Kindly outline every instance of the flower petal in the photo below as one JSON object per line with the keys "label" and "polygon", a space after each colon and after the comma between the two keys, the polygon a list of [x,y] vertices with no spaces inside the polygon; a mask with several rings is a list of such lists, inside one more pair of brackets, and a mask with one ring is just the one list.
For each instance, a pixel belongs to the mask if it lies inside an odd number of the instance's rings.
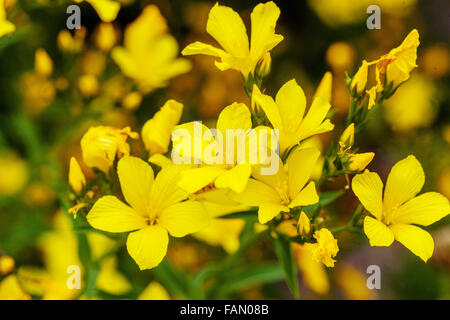
{"label": "flower petal", "polygon": [[127,241],[127,248],[128,252],[138,265],[141,270],[150,269],[156,267],[162,260],[166,254],[168,245],[168,233],[164,228],[158,225],[152,225],[135,232],[129,234]]}
{"label": "flower petal", "polygon": [[251,43],[250,54],[253,58],[258,60],[263,57],[263,55],[274,47],[283,40],[283,36],[275,34],[275,29],[276,23],[280,15],[280,10],[274,2],[270,1],[269,2],[257,4],[251,14]]}
{"label": "flower petal", "polygon": [[369,240],[371,246],[389,246],[393,243],[394,239],[394,235],[390,229],[386,225],[379,221],[367,215],[364,220],[364,231]]}
{"label": "flower petal", "polygon": [[228,188],[238,193],[243,191],[250,177],[252,170],[250,164],[239,164],[229,170],[223,171],[217,178],[214,185],[218,188]]}
{"label": "flower petal", "polygon": [[353,178],[352,183],[352,189],[355,194],[358,198],[363,206],[367,210],[378,219],[382,219],[382,196],[383,184],[378,174],[374,172],[370,172],[366,170],[366,172],[357,175]]}
{"label": "flower petal", "polygon": [[316,148],[303,148],[301,149],[297,148],[291,152],[287,160],[289,191],[290,198],[294,199],[297,195],[303,188],[309,179],[314,169],[318,159],[320,155],[320,151]]}
{"label": "flower petal", "polygon": [[115,1],[107,0],[87,0],[92,6],[96,11],[102,21],[107,22],[111,22],[116,19],[118,13],[120,9],[120,3]]}
{"label": "flower petal", "polygon": [[264,224],[269,221],[276,217],[280,212],[289,212],[289,208],[280,204],[275,203],[271,203],[265,202],[267,203],[263,203],[259,206],[258,215],[259,223]]}
{"label": "flower petal", "polygon": [[188,169],[182,172],[178,183],[179,187],[189,193],[194,193],[198,191],[211,183],[225,170],[218,167],[212,166],[206,166],[204,167]]}
{"label": "flower petal", "polygon": [[449,201],[446,197],[439,193],[433,192],[429,192],[420,195],[408,201],[398,208],[394,214],[390,218],[393,223],[412,224],[427,226],[447,216],[450,212],[450,206]]}
{"label": "flower petal", "polygon": [[309,137],[313,135],[322,133],[333,130],[334,126],[329,119],[325,120],[328,112],[331,107],[330,103],[324,98],[318,95],[314,100],[311,106],[301,124],[297,132],[298,140],[300,141]]}
{"label": "flower petal", "polygon": [[413,198],[422,188],[425,181],[425,177],[423,169],[418,160],[412,155],[411,155],[406,158],[396,163],[392,168],[388,176],[384,193],[384,198],[383,207],[386,212],[390,212],[390,209],[398,207],[405,202]]}
{"label": "flower petal", "polygon": [[405,224],[394,224],[389,227],[392,231],[394,233],[395,239],[401,243],[413,253],[421,258],[425,262],[432,256],[434,249],[434,243],[433,239],[430,234],[426,231],[416,226]]}
{"label": "flower petal", "polygon": [[109,232],[127,232],[143,228],[147,226],[146,219],[132,208],[122,202],[114,196],[104,196],[98,199],[88,214],[87,219],[91,226],[97,229]]}
{"label": "flower petal", "polygon": [[220,45],[229,53],[234,56],[239,57],[248,56],[249,52],[249,44],[245,26],[239,14],[229,7],[222,6],[216,3],[210,11],[209,13],[206,30],[211,36],[215,38]]}
{"label": "flower petal", "polygon": [[258,87],[254,85],[252,94],[252,98],[254,102],[260,106],[266,115],[268,119],[275,129],[283,129],[283,123],[281,117],[280,112],[275,102],[272,97],[268,96],[269,95],[262,94]]}
{"label": "flower petal", "polygon": [[146,212],[150,205],[150,196],[152,187],[154,180],[154,174],[150,165],[144,161],[137,157],[127,156],[119,160],[117,170],[123,195],[128,203],[139,213],[144,216],[146,216]]}
{"label": "flower petal", "polygon": [[316,191],[315,185],[315,181],[311,181],[308,185],[299,192],[291,202],[289,205],[290,208],[294,208],[294,207],[311,205],[316,203],[319,201],[319,197]]}
{"label": "flower petal", "polygon": [[306,98],[304,93],[301,87],[297,83],[295,79],[292,79],[284,84],[279,90],[276,96],[276,105],[279,109],[283,125],[286,131],[295,132],[299,126],[303,118],[306,106]]}
{"label": "flower petal", "polygon": [[158,223],[169,232],[171,236],[178,237],[182,237],[190,233],[196,232],[207,226],[210,222],[209,216],[204,206],[199,201],[186,201],[172,205],[163,210],[159,216]]}
{"label": "flower petal", "polygon": [[280,197],[278,194],[278,192],[266,184],[260,181],[253,179],[249,179],[245,188],[242,192],[238,193],[232,192],[228,195],[231,199],[240,203],[250,206],[258,206],[262,203],[266,202],[275,203],[280,203],[281,201]]}
{"label": "flower petal", "polygon": [[182,55],[191,55],[202,54],[211,56],[220,57],[222,58],[228,54],[223,50],[202,42],[197,41],[193,43],[192,43],[185,47],[182,51]]}
{"label": "flower petal", "polygon": [[186,165],[172,165],[161,169],[156,178],[154,182],[150,196],[150,205],[154,211],[159,212],[166,208],[187,198],[188,197],[188,193],[178,186],[178,182],[179,183],[182,171],[186,170]]}
{"label": "flower petal", "polygon": [[226,129],[243,129],[245,133],[245,131],[252,128],[251,114],[247,106],[243,103],[236,103],[236,102],[224,108],[219,115],[217,122],[217,129],[219,129],[226,138]]}

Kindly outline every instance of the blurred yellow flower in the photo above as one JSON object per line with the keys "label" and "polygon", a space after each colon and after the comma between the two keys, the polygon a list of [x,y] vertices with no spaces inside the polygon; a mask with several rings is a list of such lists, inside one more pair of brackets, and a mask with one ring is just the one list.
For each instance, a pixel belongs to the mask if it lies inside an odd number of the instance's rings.
{"label": "blurred yellow flower", "polygon": [[99,88],[99,84],[96,76],[92,74],[86,74],[81,76],[78,80],[78,86],[82,95],[86,97],[90,97],[96,95],[98,92]]}
{"label": "blurred yellow flower", "polygon": [[21,190],[25,185],[28,179],[29,174],[27,165],[25,161],[20,158],[14,153],[10,151],[2,151],[0,154],[0,176],[2,177],[0,180],[0,195],[12,195]]}
{"label": "blurred yellow flower", "polygon": [[180,103],[172,99],[170,99],[165,103],[155,115],[144,124],[141,134],[145,147],[149,152],[150,156],[157,153],[162,154],[167,153],[170,142],[171,133],[180,120],[183,110],[183,104]]}
{"label": "blurred yellow flower", "polygon": [[256,103],[263,109],[268,119],[275,129],[279,129],[280,154],[296,145],[301,141],[311,136],[332,130],[334,126],[329,119],[325,119],[330,108],[330,104],[325,97],[317,96],[305,116],[306,104],[306,100],[305,95],[301,87],[296,82],[294,78],[284,84],[279,90],[276,96],[275,100],[271,97],[260,92],[259,88],[255,85],[253,90],[252,97]]}
{"label": "blurred yellow flower", "polygon": [[353,300],[367,300],[376,298],[375,290],[370,290],[367,286],[367,275],[357,269],[351,265],[346,263],[342,263],[336,269],[334,278],[337,284],[341,287],[348,299]]}
{"label": "blurred yellow flower", "polygon": [[13,258],[9,256],[4,255],[0,255],[0,275],[5,275],[13,271],[15,266],[15,262]]}
{"label": "blurred yellow flower", "polygon": [[259,207],[258,214],[259,222],[263,224],[271,220],[281,212],[289,212],[291,208],[310,205],[318,202],[319,198],[316,191],[314,181],[308,182],[320,153],[316,148],[306,148],[302,149],[296,149],[290,153],[286,164],[283,164],[279,158],[279,168],[277,173],[272,175],[264,175],[260,173],[260,165],[254,166],[252,172],[254,178],[249,179],[246,188],[240,193],[234,193],[230,195],[232,199],[246,205]]}
{"label": "blurred yellow flower", "polygon": [[4,0],[0,0],[0,37],[11,33],[15,31],[16,28],[15,27],[11,22],[6,19],[6,13]]}
{"label": "blurred yellow flower", "polygon": [[25,73],[21,80],[21,91],[25,100],[23,102],[25,110],[29,113],[34,115],[40,113],[44,110],[54,101],[56,94],[56,90],[53,82],[48,79],[47,78],[33,72],[33,73]]}
{"label": "blurred yellow flower", "polygon": [[148,5],[143,11],[139,17],[133,22],[127,26],[124,35],[124,47],[115,47],[112,52],[112,58],[119,66],[125,75],[135,80],[139,86],[140,90],[146,93],[154,89],[166,86],[169,80],[177,75],[185,73],[189,71],[191,67],[190,62],[185,59],[177,58],[178,52],[178,45],[174,37],[169,34],[167,24],[156,5]]}
{"label": "blurred yellow flower", "polygon": [[406,131],[424,127],[430,126],[435,118],[439,107],[436,97],[437,88],[431,80],[421,74],[417,74],[412,76],[410,80],[402,85],[391,98],[384,103],[385,107],[384,110],[386,118],[394,130],[401,131]]}
{"label": "blurred yellow flower", "polygon": [[95,167],[108,174],[109,169],[112,165],[116,156],[120,157],[129,155],[130,151],[130,147],[127,141],[128,137],[136,139],[140,136],[136,133],[131,131],[130,127],[126,127],[122,129],[106,126],[99,126],[95,127],[91,127],[82,138],[80,143],[83,155],[83,162],[90,167]]}
{"label": "blurred yellow flower", "polygon": [[113,48],[117,41],[118,36],[114,26],[112,23],[107,23],[103,22],[98,25],[98,26],[96,30],[95,39],[96,46],[101,50],[107,52],[108,52]]}
{"label": "blurred yellow flower", "polygon": [[411,155],[393,165],[387,180],[383,198],[383,184],[377,173],[367,171],[354,177],[352,183],[352,189],[363,205],[375,218],[368,216],[364,219],[364,231],[369,239],[371,246],[390,246],[395,239],[401,243],[425,262],[432,256],[434,245],[433,239],[429,233],[415,225],[427,226],[441,219],[450,213],[450,205],[447,197],[435,192],[428,192],[416,197],[417,193],[423,188],[425,176],[421,165],[415,157]]}
{"label": "blurred yellow flower", "polygon": [[84,44],[84,40],[86,35],[86,30],[83,26],[82,28],[75,30],[73,37],[67,29],[62,30],[58,33],[57,40],[58,46],[60,50],[69,52],[74,53],[80,52],[82,49]]}
{"label": "blurred yellow flower", "polygon": [[220,58],[215,64],[220,70],[234,69],[241,72],[246,79],[249,73],[252,73],[260,60],[264,58],[267,53],[283,40],[283,36],[275,34],[275,26],[280,14],[280,10],[274,2],[259,3],[253,10],[251,14],[251,29],[250,46],[246,29],[241,17],[232,8],[220,5],[217,2],[210,11],[206,28],[207,32],[221,45],[223,49],[218,48],[198,41],[188,45],[182,52],[183,55],[187,55],[204,54]]}
{"label": "blurred yellow flower", "polygon": [[31,300],[31,296],[27,293],[24,290],[21,286],[18,279],[16,275],[9,275],[0,282],[0,300]]}
{"label": "blurred yellow flower", "polygon": [[152,281],[141,293],[138,298],[138,300],[170,300],[170,297],[166,289],[159,283],[155,281]]}
{"label": "blurred yellow flower", "polygon": [[339,250],[337,242],[332,233],[326,228],[322,228],[314,233],[314,237],[317,241],[317,243],[306,243],[305,245],[312,253],[312,257],[316,262],[320,262],[329,267],[334,267],[335,261],[333,258],[335,257]]}
{"label": "blurred yellow flower", "polygon": [[136,109],[141,105],[142,99],[142,95],[141,93],[137,91],[134,91],[129,93],[123,98],[122,103],[125,109],[131,110],[135,110]]}
{"label": "blurred yellow flower", "polygon": [[85,1],[91,4],[91,5],[96,11],[101,20],[105,22],[110,22],[116,19],[118,13],[120,9],[120,2],[119,2],[115,0],[75,0],[75,2],[79,3]]}
{"label": "blurred yellow flower", "polygon": [[302,279],[305,285],[317,294],[324,295],[329,292],[330,286],[328,276],[322,263],[317,261],[313,259],[312,250],[305,245],[301,245],[297,243],[292,243],[292,248],[296,263],[301,273]]}
{"label": "blurred yellow flower", "polygon": [[44,49],[40,48],[36,50],[35,55],[35,65],[34,63],[35,71],[36,73],[45,77],[50,76],[53,70],[53,62],[46,51]]}
{"label": "blurred yellow flower", "polygon": [[313,98],[313,102],[317,97],[321,97],[330,103],[331,102],[332,94],[332,90],[333,76],[331,72],[326,72],[322,78],[316,90]]}
{"label": "blurred yellow flower", "polygon": [[80,194],[83,188],[86,184],[86,179],[76,158],[72,157],[71,156],[70,162],[68,178],[69,179],[69,183],[72,189],[75,193]]}
{"label": "blurred yellow flower", "polygon": [[184,167],[180,165],[169,166],[161,170],[155,180],[152,168],[144,161],[135,157],[124,157],[119,161],[117,171],[123,194],[130,206],[126,205],[114,196],[104,196],[97,201],[87,216],[88,223],[95,228],[100,230],[117,233],[134,231],[128,235],[127,244],[128,252],[138,265],[141,270],[155,268],[166,255],[168,243],[168,233],[175,237],[181,237],[199,230],[208,225],[209,217],[201,203],[190,200],[184,201],[189,195],[177,186],[180,172]]}
{"label": "blurred yellow flower", "polygon": [[341,72],[350,70],[352,68],[355,56],[355,49],[349,43],[338,41],[340,42],[335,42],[330,45],[327,50],[326,55],[326,59],[328,63],[332,68],[335,73],[336,74]]}

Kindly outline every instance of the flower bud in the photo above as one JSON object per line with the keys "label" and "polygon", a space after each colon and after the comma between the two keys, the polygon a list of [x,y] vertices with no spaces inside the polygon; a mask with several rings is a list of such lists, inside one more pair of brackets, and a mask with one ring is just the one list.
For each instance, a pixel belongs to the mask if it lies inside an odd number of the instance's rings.
{"label": "flower bud", "polygon": [[36,73],[45,77],[50,76],[53,70],[53,63],[47,52],[43,49],[40,48],[36,50],[35,55],[35,63],[34,67]]}
{"label": "flower bud", "polygon": [[361,66],[353,77],[351,84],[351,88],[353,91],[356,86],[356,92],[359,94],[363,92],[366,86],[368,73],[368,67],[369,65],[366,60],[363,60],[362,64]]}
{"label": "flower bud", "polygon": [[307,215],[302,211],[299,218],[298,223],[298,231],[299,235],[304,236],[308,235],[310,232],[311,228],[310,221]]}
{"label": "flower bud", "polygon": [[78,194],[80,194],[83,188],[86,184],[86,180],[77,160],[73,157],[72,156],[70,160],[69,175],[69,183],[74,192]]}

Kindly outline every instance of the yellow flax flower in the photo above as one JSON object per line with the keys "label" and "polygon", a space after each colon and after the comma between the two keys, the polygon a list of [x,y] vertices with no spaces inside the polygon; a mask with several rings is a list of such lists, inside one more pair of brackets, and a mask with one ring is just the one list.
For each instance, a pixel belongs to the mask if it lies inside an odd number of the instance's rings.
{"label": "yellow flax flower", "polygon": [[251,14],[251,33],[250,46],[245,26],[240,16],[232,8],[220,5],[216,3],[209,13],[206,29],[209,34],[218,42],[223,49],[218,48],[198,41],[188,45],[182,52],[183,55],[190,55],[201,54],[208,55],[220,58],[220,61],[214,61],[217,68],[221,70],[234,69],[241,72],[245,78],[253,71],[260,60],[264,58],[267,53],[283,40],[283,36],[275,34],[275,26],[280,14],[280,10],[274,2],[270,1],[263,4],[258,4],[253,10]]}
{"label": "yellow flax flower", "polygon": [[136,133],[131,131],[130,127],[126,127],[122,129],[106,126],[99,126],[95,127],[91,127],[85,134],[80,141],[83,157],[83,162],[90,167],[96,167],[107,174],[114,161],[116,156],[120,157],[129,155],[130,151],[130,147],[127,141],[128,137],[136,139],[140,136]]}
{"label": "yellow flax flower", "polygon": [[[233,159],[228,159],[232,152],[227,152],[227,148],[231,146],[234,141],[232,136],[230,142],[227,138],[226,129],[241,129],[244,134],[248,132],[252,129],[251,115],[247,106],[242,103],[233,103],[223,109],[218,118],[217,123],[217,130],[222,134],[223,140],[217,144],[213,137],[209,143],[204,138],[208,136],[212,137],[212,133],[208,134],[209,129],[202,124],[203,136],[198,138],[195,132],[195,126],[192,122],[178,126],[177,128],[186,129],[192,132],[190,135],[191,139],[195,139],[190,145],[194,151],[193,156],[208,164],[212,163],[212,156],[209,160],[207,150],[216,150],[211,155],[218,153],[222,156],[219,160],[222,164],[205,165],[197,168],[193,168],[183,171],[179,185],[185,190],[190,193],[194,193],[212,183],[218,188],[229,188],[236,192],[240,192],[244,189],[251,174],[251,164],[245,161],[238,163],[238,151],[234,150],[234,155]],[[202,146],[204,150],[197,150],[201,152],[205,151],[206,154],[199,155],[194,145],[198,142],[199,138],[203,140]],[[179,144],[174,144],[175,150],[179,150]],[[219,149],[223,146],[223,151]],[[208,148],[211,146],[215,148]]]}
{"label": "yellow flax flower", "polygon": [[77,193],[78,194],[80,194],[83,188],[86,184],[86,179],[76,158],[72,157],[71,157],[70,161],[69,174],[69,183],[73,191]]}
{"label": "yellow flax flower", "polygon": [[6,19],[6,12],[5,7],[4,0],[0,0],[0,37],[11,33],[15,31],[15,26],[11,22]]}
{"label": "yellow flax flower", "polygon": [[259,222],[263,224],[271,220],[281,212],[289,212],[291,208],[310,205],[318,202],[319,198],[316,191],[314,181],[308,182],[317,162],[320,152],[315,148],[304,148],[302,149],[296,149],[290,153],[286,164],[283,164],[279,158],[279,169],[277,173],[273,175],[262,175],[259,169],[260,165],[254,166],[252,173],[254,178],[249,179],[246,188],[240,193],[234,193],[230,195],[232,199],[246,205],[259,207],[258,214]]}
{"label": "yellow flax flower", "polygon": [[89,3],[95,10],[102,21],[106,22],[110,22],[116,19],[118,13],[120,9],[120,2],[119,2],[115,0],[74,0],[78,3],[82,2],[84,1]]}
{"label": "yellow flax flower", "polygon": [[127,26],[124,35],[124,47],[115,47],[112,52],[112,58],[119,66],[125,75],[135,80],[139,86],[140,90],[146,93],[154,89],[166,86],[169,80],[177,75],[185,73],[189,71],[191,67],[189,60],[177,58],[178,52],[178,44],[174,37],[169,34],[166,21],[158,9],[155,5],[148,5],[143,11],[139,17],[133,22]]}
{"label": "yellow flax flower", "polygon": [[363,60],[362,64],[352,79],[351,86],[352,89],[356,88],[356,91],[358,94],[363,92],[366,86],[368,74],[368,70],[369,64],[366,60]]}
{"label": "yellow flax flower", "polygon": [[419,34],[417,30],[413,29],[399,46],[393,49],[387,54],[382,56],[376,63],[376,73],[377,85],[380,89],[377,91],[381,91],[382,86],[391,82],[393,82],[393,89],[405,81],[409,79],[410,73],[413,69],[417,67],[416,63],[417,57],[417,49],[420,43],[419,40]]}
{"label": "yellow flax flower", "polygon": [[150,156],[156,154],[163,154],[167,152],[169,147],[171,134],[173,130],[178,123],[181,117],[183,109],[183,104],[171,99],[166,102],[154,116],[144,124],[141,134],[145,147],[149,152]]}
{"label": "yellow flax flower", "polygon": [[383,184],[377,173],[367,171],[354,177],[352,181],[352,189],[363,205],[374,217],[367,216],[364,221],[364,231],[368,238],[371,246],[389,246],[393,243],[394,239],[398,241],[426,262],[432,255],[434,248],[434,241],[430,234],[416,225],[427,226],[441,219],[450,213],[450,207],[448,199],[444,196],[435,192],[428,192],[415,197],[424,185],[425,177],[421,164],[414,156],[410,155],[393,166],[387,180],[383,195]]}
{"label": "yellow flax flower", "polygon": [[328,267],[334,267],[335,261],[333,258],[335,257],[339,250],[337,242],[332,233],[326,228],[322,228],[314,233],[314,237],[317,241],[317,243],[306,243],[305,245],[310,249],[312,254],[312,258],[317,262],[321,262]]}
{"label": "yellow flax flower", "polygon": [[255,84],[252,95],[253,100],[262,108],[273,127],[279,131],[280,154],[296,145],[301,141],[311,136],[332,130],[334,126],[329,119],[325,119],[330,108],[330,104],[325,97],[317,96],[305,116],[306,104],[306,100],[305,95],[301,87],[296,82],[294,78],[284,84],[279,90],[274,101],[272,97],[261,93]]}
{"label": "yellow flax flower", "polygon": [[155,180],[153,171],[149,164],[139,158],[127,156],[121,159],[118,164],[118,175],[123,195],[129,205],[124,203],[114,196],[104,196],[97,201],[87,216],[88,223],[95,228],[103,231],[119,233],[133,231],[128,235],[127,244],[128,252],[142,270],[156,267],[166,255],[168,243],[168,233],[175,237],[181,237],[200,230],[209,223],[209,217],[201,203],[192,200],[184,201],[189,195],[177,186],[180,171],[184,169],[182,165],[174,165],[161,169]]}

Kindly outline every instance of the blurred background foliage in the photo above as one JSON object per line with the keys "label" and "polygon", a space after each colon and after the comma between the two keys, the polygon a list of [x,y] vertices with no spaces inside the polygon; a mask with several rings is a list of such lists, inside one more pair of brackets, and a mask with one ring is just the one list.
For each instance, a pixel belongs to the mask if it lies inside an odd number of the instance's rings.
{"label": "blurred background foliage", "polygon": [[[198,119],[213,121],[223,107],[235,101],[249,103],[240,75],[233,71],[219,72],[208,56],[191,57],[192,70],[171,80],[168,86],[142,94],[110,57],[110,47],[121,43],[125,27],[139,16],[146,4],[156,4],[167,21],[171,33],[178,41],[180,48],[196,40],[212,42],[205,30],[207,15],[214,2],[189,0],[159,1],[121,0],[122,7],[114,23],[112,44],[99,42],[100,18],[88,2],[80,2],[82,29],[74,33],[66,30],[66,8],[71,2],[60,0],[5,0],[8,19],[16,25],[16,31],[0,40],[0,253],[12,256],[19,271],[21,267],[48,267],[50,256],[42,244],[43,237],[56,230],[54,219],[58,210],[69,208],[67,173],[70,156],[80,157],[79,139],[91,125],[131,126],[136,132],[170,97],[184,103],[183,121]],[[443,0],[381,0],[365,1],[343,0],[311,0],[307,1],[275,1],[282,11],[276,30],[286,38],[273,52],[271,73],[263,82],[271,95],[284,83],[294,77],[303,88],[309,101],[325,71],[333,72],[332,105],[335,111],[336,133],[341,132],[350,99],[345,84],[345,73],[354,74],[363,59],[372,60],[399,44],[413,27],[419,30],[421,43],[418,52],[418,68],[396,94],[379,109],[368,125],[356,138],[361,151],[373,151],[377,154],[368,169],[379,172],[384,181],[393,163],[413,153],[423,165],[427,178],[424,191],[436,190],[450,198],[450,59],[449,50],[450,28],[448,16],[450,2]],[[448,217],[429,228],[435,240],[435,254],[427,265],[398,245],[387,248],[370,248],[366,237],[356,234],[339,234],[340,251],[336,268],[311,274],[307,266],[300,267],[300,298],[405,298],[450,299],[450,229]],[[210,241],[210,245],[193,237],[173,240],[166,259],[156,269],[140,272],[123,248],[117,251],[117,268],[129,284],[120,292],[104,289],[95,295],[102,298],[123,297],[136,299],[153,279],[162,284],[171,298],[201,297],[202,288],[195,288],[218,261],[227,261],[226,244]],[[244,247],[254,222],[248,220],[245,226],[232,229],[244,252],[219,285],[205,283],[212,297],[255,299],[263,298],[292,299],[269,243],[260,242]],[[357,205],[356,196],[347,191],[330,209],[344,223]],[[369,291],[365,285],[367,265],[380,265],[382,272],[382,290]],[[366,8],[371,3],[381,7],[381,30],[368,30],[366,26]],[[257,1],[221,1],[239,12],[248,26],[250,13]],[[37,66],[38,49],[44,49],[51,61],[52,69]],[[336,190],[345,186],[346,180],[324,183],[325,190]],[[319,143],[325,147],[336,136],[332,133],[321,136]],[[66,240],[59,249],[65,251]],[[116,274],[110,278],[122,281]],[[88,176],[89,168],[82,168]],[[161,288],[151,287],[156,293]]]}

